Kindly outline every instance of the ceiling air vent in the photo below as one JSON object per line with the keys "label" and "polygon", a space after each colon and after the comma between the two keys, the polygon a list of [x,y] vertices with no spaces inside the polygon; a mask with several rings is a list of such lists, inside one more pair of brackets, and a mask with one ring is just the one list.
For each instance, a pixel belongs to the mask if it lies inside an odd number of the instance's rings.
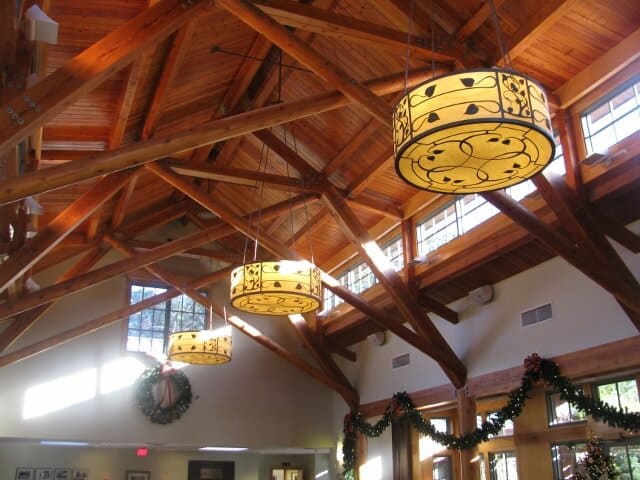
{"label": "ceiling air vent", "polygon": [[402,366],[408,365],[410,362],[410,355],[411,354],[407,353],[396,357],[392,359],[392,367],[393,369],[398,368]]}
{"label": "ceiling air vent", "polygon": [[543,305],[538,307],[521,313],[522,326],[526,327],[552,318],[552,307],[550,303]]}

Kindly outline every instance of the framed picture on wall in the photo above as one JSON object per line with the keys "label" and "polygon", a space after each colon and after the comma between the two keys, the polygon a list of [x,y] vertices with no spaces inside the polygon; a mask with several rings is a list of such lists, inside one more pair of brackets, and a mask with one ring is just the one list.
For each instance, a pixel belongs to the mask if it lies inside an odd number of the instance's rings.
{"label": "framed picture on wall", "polygon": [[189,460],[188,465],[188,480],[234,480],[235,474],[235,464],[231,461],[211,461]]}
{"label": "framed picture on wall", "polygon": [[150,480],[150,471],[133,471],[127,470],[126,473],[125,480]]}
{"label": "framed picture on wall", "polygon": [[72,480],[73,469],[63,468],[56,468],[54,474],[54,480]]}
{"label": "framed picture on wall", "polygon": [[16,470],[15,480],[33,480],[34,474],[34,469],[32,468],[22,467],[18,467]]}
{"label": "framed picture on wall", "polygon": [[35,475],[34,480],[53,480],[54,474],[54,469],[52,468],[37,468],[35,471]]}
{"label": "framed picture on wall", "polygon": [[[75,470],[73,475],[72,480],[88,480],[88,472],[85,470]],[[40,479],[35,479],[38,480]]]}

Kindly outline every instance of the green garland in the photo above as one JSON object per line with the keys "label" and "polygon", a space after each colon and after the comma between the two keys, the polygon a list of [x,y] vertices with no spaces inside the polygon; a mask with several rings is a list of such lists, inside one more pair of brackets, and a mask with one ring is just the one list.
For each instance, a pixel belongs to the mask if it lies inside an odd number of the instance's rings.
{"label": "green garland", "polygon": [[613,407],[599,400],[586,396],[565,377],[560,375],[560,369],[553,361],[541,358],[535,353],[525,359],[525,373],[522,378],[520,387],[510,392],[508,403],[489,420],[484,421],[482,426],[471,432],[459,436],[436,430],[429,421],[425,420],[415,406],[409,395],[405,392],[396,393],[387,406],[381,419],[374,424],[367,423],[359,412],[347,414],[344,420],[343,459],[345,480],[353,480],[357,457],[356,442],[358,433],[371,438],[379,437],[391,423],[392,418],[407,417],[418,432],[451,449],[470,449],[487,440],[501,430],[507,420],[512,420],[520,415],[535,381],[542,380],[553,387],[555,392],[560,394],[561,398],[570,402],[572,406],[587,413],[596,420],[600,420],[612,427],[633,431],[640,431],[640,413],[628,413]]}
{"label": "green garland", "polygon": [[[136,384],[136,400],[143,414],[149,417],[150,421],[157,424],[168,424],[177,420],[189,409],[193,397],[190,383],[186,375],[182,371],[170,369],[168,370],[163,365],[159,364],[145,370],[139,378]],[[162,401],[156,402],[153,393],[153,386],[161,381],[167,382],[166,387],[171,394],[171,396],[175,395],[175,400],[168,406],[161,406]]]}

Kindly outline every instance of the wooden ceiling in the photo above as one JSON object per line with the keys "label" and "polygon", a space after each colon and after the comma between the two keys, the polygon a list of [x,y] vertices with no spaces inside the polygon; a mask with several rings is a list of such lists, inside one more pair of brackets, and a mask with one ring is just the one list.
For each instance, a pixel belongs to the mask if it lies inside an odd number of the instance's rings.
{"label": "wooden ceiling", "polygon": [[[33,321],[35,300],[22,284],[31,274],[83,253],[82,260],[61,279],[85,287],[107,276],[83,276],[110,247],[147,247],[145,260],[156,261],[181,251],[135,240],[141,234],[175,219],[190,222],[206,233],[183,244],[194,249],[214,237],[216,253],[199,251],[235,264],[242,255],[245,233],[255,237],[256,220],[247,228],[248,215],[259,210],[262,256],[294,254],[313,259],[326,272],[367,258],[357,244],[410,231],[415,221],[444,203],[441,195],[414,190],[395,175],[392,156],[391,117],[393,103],[406,86],[456,68],[503,64],[489,7],[485,0],[435,0],[429,3],[396,0],[318,0],[310,4],[284,0],[94,0],[42,0],[38,3],[59,25],[58,43],[52,46],[23,39],[23,12],[35,2],[3,2],[0,12],[7,26],[1,33],[3,74],[0,154],[4,159],[0,188],[4,262],[0,268],[5,303],[0,306],[5,319],[16,314],[27,326],[7,322],[0,347],[8,348]],[[640,329],[639,286],[629,275],[603,274],[590,270],[584,259],[597,250],[602,264],[610,265],[613,253],[603,235],[627,235],[628,245],[637,247],[638,238],[622,228],[623,223],[640,217],[637,134],[619,166],[581,181],[580,150],[564,144],[569,172],[566,183],[536,182],[541,194],[527,200],[525,213],[495,193],[487,197],[506,213],[426,258],[413,261],[403,277],[386,273],[380,286],[360,298],[338,289],[354,305],[310,323],[324,351],[351,356],[345,349],[376,329],[388,328],[388,310],[398,309],[413,327],[409,339],[440,362],[456,384],[464,381],[464,368],[428,320],[423,309],[447,316],[445,305],[480,285],[497,282],[560,253],[614,294]],[[596,68],[612,51],[625,53],[639,39],[640,11],[635,0],[494,0],[512,66],[542,82],[550,95],[556,127],[566,138],[571,103],[634,60],[616,57],[614,66],[603,73]],[[38,235],[25,239],[27,217],[17,200],[34,194],[45,210],[38,218]],[[116,275],[147,264],[143,260],[110,270]],[[591,212],[598,205],[599,219],[575,213]],[[593,78],[586,88],[572,78]],[[621,202],[634,206],[620,212]],[[10,223],[17,233],[8,235]]]}

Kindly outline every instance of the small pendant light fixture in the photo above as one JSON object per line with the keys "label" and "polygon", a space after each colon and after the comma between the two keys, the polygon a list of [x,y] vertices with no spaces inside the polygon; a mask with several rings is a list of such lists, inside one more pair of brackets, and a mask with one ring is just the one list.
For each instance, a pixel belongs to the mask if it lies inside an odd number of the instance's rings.
{"label": "small pendant light fixture", "polygon": [[405,93],[395,108],[393,120],[395,167],[399,176],[408,183],[418,188],[436,192],[454,194],[469,194],[500,189],[523,182],[542,171],[554,158],[555,147],[546,96],[542,87],[534,80],[523,74],[513,71],[510,60],[504,49],[497,14],[492,0],[488,0],[496,30],[501,55],[508,68],[476,69],[437,76]]}

